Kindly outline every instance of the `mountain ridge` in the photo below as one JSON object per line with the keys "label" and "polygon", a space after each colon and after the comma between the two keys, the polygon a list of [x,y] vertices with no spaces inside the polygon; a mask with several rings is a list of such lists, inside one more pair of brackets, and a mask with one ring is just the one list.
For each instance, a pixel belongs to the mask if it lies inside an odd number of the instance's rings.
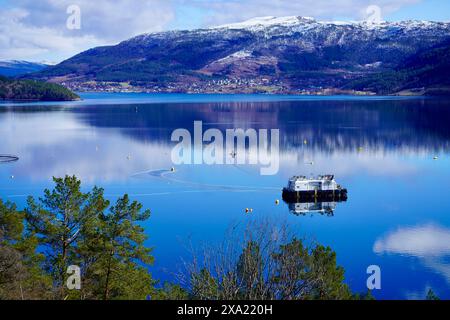
{"label": "mountain ridge", "polygon": [[39,63],[26,61],[22,60],[4,60],[0,62],[0,76],[13,77],[35,72],[45,69],[48,65],[43,63]]}

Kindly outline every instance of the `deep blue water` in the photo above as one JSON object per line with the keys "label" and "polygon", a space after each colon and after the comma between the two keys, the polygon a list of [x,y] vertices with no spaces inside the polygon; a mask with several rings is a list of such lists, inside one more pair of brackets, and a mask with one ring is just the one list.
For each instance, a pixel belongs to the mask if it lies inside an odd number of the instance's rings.
{"label": "deep blue water", "polygon": [[[346,281],[354,291],[365,291],[368,265],[380,265],[382,273],[382,289],[373,293],[379,299],[422,299],[431,287],[442,299],[450,297],[450,101],[439,99],[375,97],[308,97],[251,95],[85,94],[81,102],[57,103],[0,103],[0,154],[15,154],[21,158],[18,162],[0,165],[0,197],[23,206],[28,195],[40,196],[44,188],[52,187],[51,177],[74,174],[81,178],[86,190],[97,185],[105,188],[107,196],[112,200],[126,192],[152,210],[152,217],[144,226],[149,236],[148,244],[154,247],[155,264],[151,269],[154,278],[166,280],[181,267],[181,258],[189,258],[187,243],[212,243],[221,241],[227,228],[238,222],[269,217],[287,222],[298,236],[314,239],[336,251],[338,263],[346,269]],[[274,176],[260,176],[259,166],[189,165],[176,166],[176,173],[164,174],[173,166],[170,155],[175,143],[170,141],[171,132],[179,127],[193,130],[193,123],[202,120],[205,129],[216,128],[222,131],[235,128],[280,129],[280,171]],[[275,204],[290,176],[300,174],[306,175],[335,173],[337,181],[349,190],[348,202],[337,204],[333,215],[328,216],[317,213],[295,215],[285,203]],[[254,208],[252,215],[245,214],[245,208]]]}

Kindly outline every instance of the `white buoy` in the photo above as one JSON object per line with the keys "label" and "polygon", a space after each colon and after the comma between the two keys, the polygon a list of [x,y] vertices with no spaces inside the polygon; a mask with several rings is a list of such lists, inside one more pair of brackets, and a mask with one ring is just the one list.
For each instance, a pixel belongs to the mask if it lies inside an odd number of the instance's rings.
{"label": "white buoy", "polygon": [[436,156],[432,159],[437,160],[439,159],[438,156]]}
{"label": "white buoy", "polygon": [[15,178],[14,175],[10,175],[12,176],[9,178],[14,179]]}
{"label": "white buoy", "polygon": [[171,169],[171,172],[175,172],[175,168],[173,166]]}

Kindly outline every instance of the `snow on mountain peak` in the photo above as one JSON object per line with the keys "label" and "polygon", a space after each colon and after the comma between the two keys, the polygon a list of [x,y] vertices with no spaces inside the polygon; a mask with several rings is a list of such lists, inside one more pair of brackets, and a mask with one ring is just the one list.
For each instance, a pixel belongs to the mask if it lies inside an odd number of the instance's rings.
{"label": "snow on mountain peak", "polygon": [[266,17],[261,17],[253,18],[243,22],[224,25],[213,27],[213,29],[227,28],[230,29],[243,29],[274,26],[274,25],[289,26],[298,24],[303,21],[304,22],[308,21],[315,22],[315,19],[308,17],[300,17],[294,16],[280,17],[268,16]]}
{"label": "snow on mountain peak", "polygon": [[358,26],[369,29],[375,29],[392,26],[411,28],[427,28],[432,27],[439,23],[428,21],[406,21],[394,22],[380,21],[376,22],[362,21],[320,21],[310,17],[293,16],[281,17],[268,16],[266,17],[261,17],[253,18],[243,22],[227,24],[213,27],[209,29],[240,29],[259,30],[270,27],[287,27],[303,25],[320,26],[330,25],[341,26]]}

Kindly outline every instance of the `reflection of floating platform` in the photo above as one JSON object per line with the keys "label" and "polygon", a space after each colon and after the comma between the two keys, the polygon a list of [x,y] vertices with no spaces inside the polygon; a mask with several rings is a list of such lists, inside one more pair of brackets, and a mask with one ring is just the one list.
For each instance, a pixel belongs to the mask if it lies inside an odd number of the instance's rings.
{"label": "reflection of floating platform", "polygon": [[288,186],[283,189],[283,199],[287,202],[332,202],[347,201],[347,189],[344,189],[336,183],[332,174],[309,179],[303,176],[295,176],[289,180]]}
{"label": "reflection of floating platform", "polygon": [[320,202],[312,203],[306,202],[304,203],[289,203],[289,208],[290,212],[296,215],[317,214],[325,215],[329,216],[333,216],[338,202]]}

